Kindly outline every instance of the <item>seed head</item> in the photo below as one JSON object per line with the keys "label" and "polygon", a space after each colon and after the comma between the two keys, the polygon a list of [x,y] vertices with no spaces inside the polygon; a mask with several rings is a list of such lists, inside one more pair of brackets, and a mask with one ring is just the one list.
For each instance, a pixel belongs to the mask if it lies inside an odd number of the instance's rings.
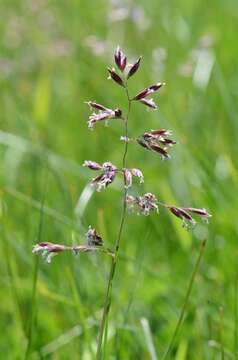
{"label": "seed head", "polygon": [[163,160],[171,158],[168,152],[168,148],[176,144],[176,141],[172,140],[166,136],[173,134],[170,130],[162,129],[158,129],[160,130],[152,130],[148,132],[146,132],[141,136],[137,139],[138,144],[142,146],[148,150],[151,150],[160,154],[162,159]]}
{"label": "seed head", "polygon": [[140,66],[140,64],[142,57],[140,56],[132,66],[131,66],[127,76],[127,80],[128,79],[134,75],[138,70]]}
{"label": "seed head", "polygon": [[49,242],[42,242],[33,246],[32,253],[41,253],[42,255],[45,259],[47,263],[50,263],[52,259],[52,257],[57,255],[58,253],[68,249],[66,246]]}
{"label": "seed head", "polygon": [[101,237],[97,232],[95,228],[94,230],[90,225],[86,234],[87,242],[88,246],[101,246],[103,245],[103,241]]}
{"label": "seed head", "polygon": [[145,98],[159,89],[166,83],[158,82],[144,89],[137,94],[132,100],[141,102],[143,104],[152,109],[156,110],[157,108],[156,104],[155,104],[153,99],[145,99]]}
{"label": "seed head", "polygon": [[165,146],[164,148],[156,144],[152,144],[154,143],[150,144],[150,149],[160,154],[161,155],[161,159],[164,160],[170,159],[170,156],[167,151],[167,149]]}
{"label": "seed head", "polygon": [[105,173],[98,176],[92,179],[92,184],[96,189],[97,192],[99,192],[103,189],[104,189],[112,183],[115,178],[115,172],[113,171],[109,171],[111,172],[105,172]]}
{"label": "seed head", "polygon": [[191,213],[194,214],[198,215],[207,222],[208,222],[208,218],[212,216],[204,209],[192,208],[191,207],[185,208],[178,207],[172,206],[167,206],[171,212],[172,213],[179,218],[183,220],[183,226],[188,227],[196,225],[196,221],[195,220],[191,215]]}
{"label": "seed head", "polygon": [[88,104],[91,109],[93,108],[93,109],[105,111],[110,110],[108,109],[104,106],[95,102],[96,101],[89,101],[85,103]]}
{"label": "seed head", "polygon": [[154,110],[157,110],[158,107],[157,106],[152,98],[150,99],[146,99],[144,98],[138,101],[141,101],[139,102]]}
{"label": "seed head", "polygon": [[150,211],[156,210],[158,212],[157,198],[156,198],[154,194],[150,193],[147,193],[142,196],[138,196],[136,197],[129,195],[127,196],[126,200],[130,210],[136,210],[138,214],[141,214],[146,216],[150,214]]}
{"label": "seed head", "polygon": [[90,107],[95,109],[99,111],[89,116],[88,123],[88,128],[93,129],[94,126],[97,122],[106,120],[115,119],[121,119],[122,113],[123,112],[119,109],[114,109],[116,110],[109,109],[102,105],[92,101],[87,102],[87,103]]}
{"label": "seed head", "polygon": [[140,137],[136,139],[137,143],[143,147],[149,150],[151,150],[149,146],[145,140],[144,141],[143,137]]}
{"label": "seed head", "polygon": [[123,87],[125,87],[124,81],[122,79],[116,72],[114,68],[110,69],[109,67],[108,69],[109,75],[108,79],[112,79],[113,80],[118,84]]}
{"label": "seed head", "polygon": [[177,207],[173,206],[170,206],[169,209],[174,215],[183,220],[183,226],[188,227],[190,225],[194,226],[196,223],[196,222],[188,212],[182,208]]}
{"label": "seed head", "polygon": [[127,62],[127,58],[126,56],[120,48],[119,46],[118,46],[114,54],[114,58],[115,62],[119,69],[123,72],[126,66]]}
{"label": "seed head", "polygon": [[139,178],[141,184],[142,183],[144,182],[144,177],[142,172],[140,172],[142,171],[136,168],[134,168],[132,169],[131,170],[132,175]]}
{"label": "seed head", "polygon": [[146,97],[152,93],[156,91],[164,85],[166,84],[164,83],[159,82],[157,83],[152,85],[144,89],[137,94],[133,99],[134,100],[140,100]]}
{"label": "seed head", "polygon": [[117,167],[110,162],[104,162],[102,165],[103,170],[108,171],[116,171],[117,169]]}
{"label": "seed head", "polygon": [[150,136],[153,136],[157,138],[161,136],[167,136],[172,135],[172,131],[167,129],[160,129],[156,130],[152,130],[147,134],[150,134]]}
{"label": "seed head", "polygon": [[89,169],[94,170],[101,170],[102,172],[100,175],[92,179],[91,184],[95,187],[97,192],[101,191],[101,189],[105,188],[112,183],[116,175],[117,169],[117,167],[110,162],[104,162],[102,165],[90,160],[86,160],[83,165],[83,166],[87,166]]}
{"label": "seed head", "polygon": [[101,170],[103,168],[102,165],[101,165],[96,162],[90,160],[86,160],[85,162],[84,160],[83,166],[86,167],[87,167],[92,170]]}
{"label": "seed head", "polygon": [[132,169],[125,169],[123,170],[124,174],[124,178],[125,188],[128,188],[132,186],[132,182],[133,176],[136,177],[138,177],[140,181],[140,183],[142,183],[144,182],[144,178],[143,173],[138,169],[134,168]]}
{"label": "seed head", "polygon": [[202,208],[203,209],[197,208],[187,207],[189,208],[182,208],[186,211],[190,213],[192,213],[196,215],[200,216],[200,218],[204,220],[206,222],[208,222],[208,220],[212,215],[207,212],[206,209]]}

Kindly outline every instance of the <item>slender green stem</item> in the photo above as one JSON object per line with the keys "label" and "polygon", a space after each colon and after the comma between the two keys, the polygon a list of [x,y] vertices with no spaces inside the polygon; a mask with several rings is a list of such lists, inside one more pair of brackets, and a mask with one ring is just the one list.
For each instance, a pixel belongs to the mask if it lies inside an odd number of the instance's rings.
{"label": "slender green stem", "polygon": [[223,341],[223,322],[224,314],[224,310],[222,306],[219,307],[220,317],[220,346],[221,356],[221,360],[224,360],[225,358],[224,346]]}
{"label": "slender green stem", "polygon": [[162,358],[162,360],[168,359],[167,358],[171,351],[174,344],[174,342],[182,324],[184,317],[186,309],[187,309],[188,303],[196,275],[199,269],[199,266],[205,249],[206,241],[207,240],[204,240],[201,245],[199,254],[193,270],[184,301],[179,318],[176,325],[173,335],[171,339],[168,347]]}
{"label": "slender green stem", "polygon": [[234,328],[234,349],[235,359],[237,360],[238,358],[238,352],[237,354],[238,346],[238,308],[237,304],[238,300],[238,277],[236,274],[235,278],[234,291],[234,323],[235,321]]}
{"label": "slender green stem", "polygon": [[[123,202],[121,218],[118,234],[115,245],[115,255],[111,262],[111,266],[108,280],[105,300],[102,319],[101,322],[99,334],[97,350],[96,359],[99,360],[102,358],[102,348],[103,336],[105,344],[107,340],[106,337],[105,329],[107,322],[107,318],[108,318],[111,305],[111,296],[113,280],[116,268],[118,258],[121,239],[124,225],[126,216],[127,204],[126,200],[128,189],[124,186]],[[124,152],[122,160],[122,168],[126,168],[126,162],[128,150],[128,140],[127,142],[128,134],[128,121],[130,113],[131,107],[131,99],[130,99],[127,85],[126,83],[125,88],[128,104],[128,109],[126,117],[124,120],[125,129],[124,133],[125,139],[125,143]],[[125,178],[123,183],[125,184]]]}

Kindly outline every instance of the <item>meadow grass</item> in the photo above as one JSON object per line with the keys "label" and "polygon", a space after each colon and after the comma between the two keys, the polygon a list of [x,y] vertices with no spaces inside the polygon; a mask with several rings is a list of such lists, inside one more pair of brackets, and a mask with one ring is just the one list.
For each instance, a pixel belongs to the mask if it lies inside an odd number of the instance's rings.
{"label": "meadow grass", "polygon": [[[74,257],[70,254],[61,254],[49,265],[32,255],[32,245],[40,239],[70,245],[83,242],[85,232],[89,224],[98,229],[108,247],[113,246],[120,216],[121,182],[116,182],[105,192],[94,194],[87,190],[88,173],[81,165],[86,158],[101,162],[109,159],[116,164],[120,164],[123,145],[118,139],[122,136],[120,123],[114,122],[107,127],[99,126],[89,134],[87,127],[88,108],[83,102],[94,99],[108,106],[127,105],[123,94],[118,87],[107,83],[106,64],[112,64],[112,54],[118,43],[133,58],[144,55],[140,73],[130,82],[130,91],[134,93],[155,81],[166,81],[166,86],[156,100],[159,105],[159,112],[146,112],[141,106],[134,107],[131,115],[129,133],[142,134],[146,129],[166,128],[174,130],[174,138],[180,142],[172,152],[172,160],[163,163],[156,157],[131,144],[127,163],[143,169],[145,178],[144,190],[153,192],[163,202],[207,208],[213,216],[208,226],[201,224],[189,232],[182,228],[180,220],[168,215],[166,211],[143,218],[133,215],[128,216],[122,238],[117,271],[115,275],[110,316],[107,326],[107,343],[104,347],[105,358],[132,359],[161,359],[171,343],[170,357],[177,360],[190,359],[237,359],[237,254],[238,169],[236,136],[238,127],[237,104],[237,67],[238,49],[236,32],[238,12],[237,1],[225,0],[209,3],[205,1],[129,1],[120,3],[98,0],[96,4],[82,0],[56,1],[10,1],[0,2],[0,84],[0,114],[1,254],[0,271],[1,286],[0,319],[1,326],[0,349],[6,359],[93,359],[96,353],[97,340],[111,258],[98,253]],[[179,330],[173,338],[188,290],[188,286],[203,240],[207,240],[205,251],[190,292]]]}

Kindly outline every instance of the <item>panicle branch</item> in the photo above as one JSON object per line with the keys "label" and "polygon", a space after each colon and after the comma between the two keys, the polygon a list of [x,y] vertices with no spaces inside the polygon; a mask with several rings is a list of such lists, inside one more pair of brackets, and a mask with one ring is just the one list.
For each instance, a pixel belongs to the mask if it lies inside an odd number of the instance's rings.
{"label": "panicle branch", "polygon": [[159,201],[153,193],[147,193],[142,196],[136,196],[128,195],[126,199],[130,211],[133,212],[135,211],[138,215],[149,215],[151,211],[156,210],[157,214],[159,211],[159,206],[166,208],[174,215],[179,218],[183,221],[183,227],[189,228],[195,226],[197,222],[191,215],[196,215],[207,223],[211,215],[203,207],[203,209],[187,207],[178,207],[171,205],[165,204]]}
{"label": "panicle branch", "polygon": [[97,232],[93,227],[92,229],[90,225],[86,234],[87,243],[82,245],[71,246],[48,242],[42,242],[37,244],[33,246],[32,253],[41,253],[43,257],[47,263],[51,263],[52,257],[56,256],[61,252],[70,251],[76,255],[80,253],[87,252],[100,251],[105,253],[113,257],[114,253],[110,250],[104,247],[103,240]]}
{"label": "panicle branch", "polygon": [[118,168],[110,162],[106,162],[101,165],[96,162],[90,160],[86,160],[85,162],[84,160],[83,166],[87,167],[92,170],[101,170],[101,174],[99,176],[95,177],[91,180],[91,184],[98,192],[105,188],[113,182],[116,176],[116,174],[123,174],[124,176],[124,184],[125,188],[128,188],[132,186],[132,183],[133,177],[138,177],[141,184],[142,183],[144,182],[144,178],[143,174],[140,170],[135,168],[129,169],[125,168],[121,169]]}
{"label": "panicle branch", "polygon": [[112,119],[122,119],[122,111],[119,109],[118,108],[114,110],[107,108],[104,106],[94,101],[89,101],[85,103],[87,103],[91,109],[93,109],[97,110],[97,113],[94,112],[93,114],[89,116],[88,123],[88,127],[89,129],[93,129],[95,124],[98,122],[104,121]]}
{"label": "panicle branch", "polygon": [[168,136],[172,135],[172,130],[160,129],[158,130],[152,130],[148,132],[146,132],[142,135],[137,138],[137,143],[148,150],[150,150],[156,152],[160,154],[162,160],[166,160],[170,158],[170,156],[168,152],[169,148],[176,144],[176,141],[168,137]]}

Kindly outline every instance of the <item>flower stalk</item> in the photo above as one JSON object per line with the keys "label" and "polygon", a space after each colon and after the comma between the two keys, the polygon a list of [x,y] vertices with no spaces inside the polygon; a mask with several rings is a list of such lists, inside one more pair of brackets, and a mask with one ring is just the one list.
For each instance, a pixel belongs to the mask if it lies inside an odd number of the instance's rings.
{"label": "flower stalk", "polygon": [[[106,338],[107,332],[105,332],[106,325],[110,310],[111,304],[112,289],[113,281],[117,264],[118,258],[123,229],[125,223],[127,208],[127,203],[128,189],[126,176],[124,176],[124,189],[122,210],[121,219],[117,238],[116,240],[114,253],[115,255],[111,262],[111,266],[108,281],[105,300],[99,334],[97,350],[96,359],[99,360],[101,359],[102,351],[102,347],[103,337],[105,334],[104,342],[108,341]],[[128,105],[128,109],[126,117],[124,122],[125,126],[124,131],[124,137],[128,139],[128,122],[131,109],[131,100],[129,94],[127,81],[125,87]],[[122,168],[126,169],[128,148],[128,143],[126,140],[124,147],[124,151],[122,161]]]}

